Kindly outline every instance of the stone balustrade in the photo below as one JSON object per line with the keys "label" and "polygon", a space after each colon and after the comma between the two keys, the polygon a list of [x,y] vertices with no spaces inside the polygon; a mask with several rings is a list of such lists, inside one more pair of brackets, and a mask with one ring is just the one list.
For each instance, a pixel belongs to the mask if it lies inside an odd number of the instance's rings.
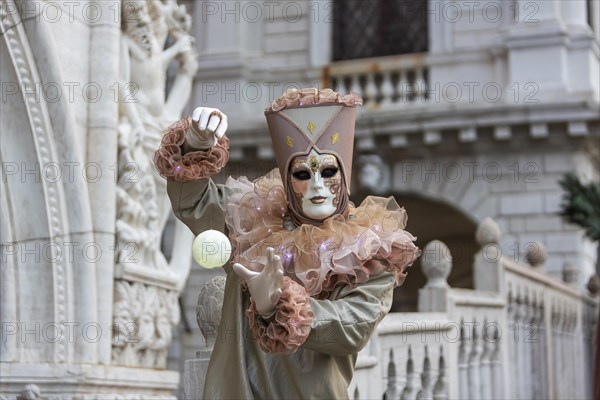
{"label": "stone balustrade", "polygon": [[342,93],[354,92],[363,94],[364,104],[370,107],[400,106],[415,103],[423,103],[427,100],[428,82],[428,74],[425,62],[425,54],[416,53],[404,55],[335,62],[325,69],[323,80],[326,85]]}

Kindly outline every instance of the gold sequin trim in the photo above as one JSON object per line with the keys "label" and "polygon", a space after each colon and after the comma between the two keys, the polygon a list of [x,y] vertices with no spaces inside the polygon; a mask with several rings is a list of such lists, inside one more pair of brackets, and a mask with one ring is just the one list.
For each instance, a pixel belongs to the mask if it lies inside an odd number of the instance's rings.
{"label": "gold sequin trim", "polygon": [[339,140],[339,132],[335,132],[332,136],[331,141],[332,144],[336,144]]}

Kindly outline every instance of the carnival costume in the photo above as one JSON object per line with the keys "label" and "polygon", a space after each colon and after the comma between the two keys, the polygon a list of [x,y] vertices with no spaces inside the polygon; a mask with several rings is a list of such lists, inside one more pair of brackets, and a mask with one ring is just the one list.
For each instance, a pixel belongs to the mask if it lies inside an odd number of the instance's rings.
{"label": "carnival costume", "polygon": [[[252,182],[244,178],[229,178],[225,185],[217,185],[208,177],[219,171],[228,160],[228,139],[223,137],[210,149],[183,153],[182,148],[191,120],[187,118],[173,125],[163,139],[161,147],[156,153],[155,162],[161,174],[168,179],[168,191],[175,214],[196,234],[208,229],[225,230],[234,246],[232,261],[245,265],[250,270],[261,271],[265,264],[265,250],[271,246],[280,257],[285,271],[283,291],[270,318],[261,316],[241,279],[226,265],[227,280],[221,322],[205,383],[204,397],[208,399],[299,398],[346,399],[358,353],[366,344],[377,325],[390,310],[394,288],[404,281],[407,267],[421,254],[412,235],[405,231],[406,213],[392,198],[367,197],[357,208],[348,201],[354,134],[355,110],[362,100],[356,95],[341,96],[330,90],[305,89],[301,91],[289,91],[265,111],[279,168]],[[333,215],[321,221],[312,219],[303,214],[290,186],[290,162],[297,156],[308,155],[310,151],[334,155],[340,166],[342,192]]]}

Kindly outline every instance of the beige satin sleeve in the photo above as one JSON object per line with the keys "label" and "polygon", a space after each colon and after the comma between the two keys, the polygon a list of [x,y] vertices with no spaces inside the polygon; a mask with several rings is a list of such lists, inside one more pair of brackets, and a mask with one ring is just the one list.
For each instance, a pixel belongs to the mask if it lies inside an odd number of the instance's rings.
{"label": "beige satin sleeve", "polygon": [[226,196],[224,185],[216,184],[209,177],[198,181],[181,183],[183,182],[167,181],[167,190],[175,216],[189,227],[190,230],[196,235],[208,229],[213,229],[225,232],[224,212]]}
{"label": "beige satin sleeve", "polygon": [[311,305],[314,316],[311,332],[302,348],[336,356],[343,356],[358,353],[367,343],[377,325],[389,311],[392,305],[395,276],[389,272],[384,272],[365,283],[352,288],[346,286],[340,291],[335,300],[318,300],[311,298]]}

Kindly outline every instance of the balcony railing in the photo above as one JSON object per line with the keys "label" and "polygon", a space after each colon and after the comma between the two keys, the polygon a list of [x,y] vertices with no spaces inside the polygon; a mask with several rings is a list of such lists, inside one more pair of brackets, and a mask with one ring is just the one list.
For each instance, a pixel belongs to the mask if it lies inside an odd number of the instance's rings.
{"label": "balcony railing", "polygon": [[401,106],[423,103],[427,101],[428,85],[428,69],[425,63],[425,53],[374,58],[335,62],[323,70],[323,82],[326,86],[343,93],[355,92],[363,95],[365,105],[371,108],[385,107],[390,105]]}
{"label": "balcony railing", "polygon": [[[587,399],[592,397],[595,346],[593,338],[598,316],[598,299],[583,293],[569,284],[550,277],[543,272],[543,258],[532,256],[533,266],[520,265],[498,255],[499,229],[490,218],[479,226],[479,243],[483,248],[475,257],[474,273],[475,289],[452,289],[441,279],[449,275],[452,262],[448,248],[437,240],[425,246],[422,265],[429,282],[419,291],[419,313],[390,313],[380,325],[367,347],[359,355],[354,379],[349,389],[349,398],[455,399]],[[535,250],[542,255],[545,251],[541,246]],[[362,362],[367,357],[371,362]]]}

